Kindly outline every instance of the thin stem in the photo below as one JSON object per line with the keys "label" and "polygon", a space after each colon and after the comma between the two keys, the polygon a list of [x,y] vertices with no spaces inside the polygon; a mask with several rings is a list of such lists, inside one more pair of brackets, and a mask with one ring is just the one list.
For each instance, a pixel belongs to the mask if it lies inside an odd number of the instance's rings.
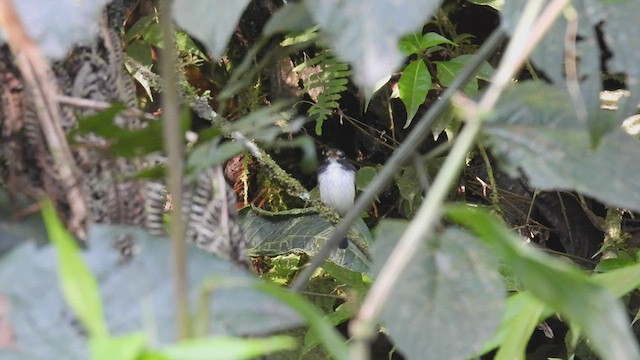
{"label": "thin stem", "polygon": [[384,167],[360,196],[356,200],[355,204],[338,225],[325,245],[313,258],[309,264],[296,278],[291,287],[295,291],[303,290],[314,271],[318,268],[337,246],[352,225],[375,198],[378,193],[393,179],[397,171],[410,157],[418,146],[430,133],[431,125],[447,108],[449,100],[456,91],[464,86],[475,73],[480,66],[495,50],[504,38],[504,32],[498,28],[487,40],[447,90],[442,94],[441,99],[434,104],[427,112],[402,144],[387,161]]}
{"label": "thin stem", "polygon": [[183,158],[183,142],[181,133],[179,104],[176,86],[177,82],[176,70],[177,66],[175,41],[173,24],[171,18],[171,0],[161,0],[160,23],[165,46],[161,50],[161,56],[160,60],[162,78],[163,94],[162,102],[163,112],[164,147],[168,157],[168,175],[167,182],[169,191],[172,195],[173,204],[170,233],[172,241],[172,260],[175,291],[176,309],[176,320],[177,332],[179,339],[186,339],[189,335],[189,307],[187,295],[188,289],[186,269],[186,247],[184,239],[184,232],[185,226],[182,213],[183,196],[182,192]]}

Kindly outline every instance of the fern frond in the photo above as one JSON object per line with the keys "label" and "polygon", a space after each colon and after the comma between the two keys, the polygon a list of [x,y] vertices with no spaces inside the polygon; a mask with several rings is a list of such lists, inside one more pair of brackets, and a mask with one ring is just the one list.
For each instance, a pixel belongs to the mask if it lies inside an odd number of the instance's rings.
{"label": "fern frond", "polygon": [[339,108],[339,102],[342,96],[341,93],[347,89],[348,79],[352,73],[347,64],[338,60],[330,50],[325,49],[312,58],[308,59],[294,69],[304,81],[304,90],[315,102],[308,111],[308,115],[316,121],[316,133],[321,136],[323,123],[335,110]]}

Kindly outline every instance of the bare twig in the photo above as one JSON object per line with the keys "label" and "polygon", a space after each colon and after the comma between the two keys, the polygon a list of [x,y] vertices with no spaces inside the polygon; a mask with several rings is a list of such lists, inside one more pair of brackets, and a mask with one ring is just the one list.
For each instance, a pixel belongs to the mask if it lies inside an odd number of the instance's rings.
{"label": "bare twig", "polygon": [[[68,105],[80,108],[84,108],[98,110],[105,110],[110,108],[114,105],[111,103],[97,100],[72,97],[64,95],[58,94],[56,97],[56,99],[59,104]],[[126,109],[122,111],[122,115],[128,115],[147,120],[157,120],[158,118],[151,114],[144,112],[139,109],[132,108],[130,109]]]}
{"label": "bare twig", "polygon": [[576,10],[572,6],[568,6],[565,10],[565,16],[567,20],[567,26],[565,36],[565,71],[567,79],[567,89],[573,101],[578,119],[586,123],[588,116],[587,109],[582,94],[581,94],[577,68],[577,54],[576,43],[578,32],[578,15]]}
{"label": "bare twig", "polygon": [[161,50],[162,57],[160,61],[164,94],[163,99],[163,121],[165,150],[168,156],[168,189],[171,194],[174,205],[172,210],[171,227],[173,273],[175,285],[177,332],[180,339],[186,339],[189,335],[189,320],[188,289],[186,269],[186,246],[184,238],[185,225],[182,214],[183,196],[182,190],[183,178],[183,140],[181,134],[179,104],[176,86],[177,82],[175,71],[176,67],[174,31],[171,16],[171,0],[161,0],[160,24],[165,45]]}
{"label": "bare twig", "polygon": [[3,26],[10,47],[15,57],[16,64],[32,93],[36,111],[41,128],[56,167],[59,179],[64,184],[68,204],[71,210],[68,226],[81,239],[87,238],[85,226],[89,215],[75,163],[64,132],[62,128],[62,117],[59,105],[55,99],[60,92],[54,79],[51,69],[37,45],[28,35],[15,9],[11,0],[0,0],[0,22]]}

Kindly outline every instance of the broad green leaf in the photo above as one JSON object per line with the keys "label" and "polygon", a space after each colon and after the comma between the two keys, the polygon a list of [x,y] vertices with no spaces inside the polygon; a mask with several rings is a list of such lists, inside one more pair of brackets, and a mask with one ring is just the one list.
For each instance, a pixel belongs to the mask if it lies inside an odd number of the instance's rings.
{"label": "broad green leaf", "polygon": [[590,343],[603,359],[620,360],[640,358],[640,350],[629,326],[629,320],[621,303],[607,290],[585,275],[578,269],[570,264],[551,257],[532,247],[523,246],[517,236],[485,210],[463,206],[452,206],[447,209],[447,217],[469,228],[492,249],[501,262],[510,267],[513,273],[532,294],[550,308],[568,320],[572,326],[578,326],[590,340]]}
{"label": "broad green leaf", "polygon": [[399,43],[399,47],[404,54],[408,56],[413,54],[422,55],[425,49],[442,44],[456,45],[455,43],[439,34],[432,32],[430,32],[425,34],[415,33],[403,37]]}
{"label": "broad green leaf", "polygon": [[628,259],[616,258],[611,258],[609,259],[604,259],[599,262],[594,269],[595,272],[607,272],[618,269],[630,266],[636,264],[636,262],[632,260]]}
{"label": "broad green leaf", "polygon": [[[99,225],[91,227],[89,233],[90,247],[81,254],[100,283],[105,317],[110,331],[116,335],[151,328],[158,343],[176,342],[175,328],[174,291],[170,266],[165,266],[170,258],[171,242],[154,237],[141,230],[132,227]],[[57,359],[84,360],[90,358],[86,334],[66,304],[57,286],[55,250],[50,246],[39,248],[30,242],[0,258],[0,292],[11,304],[10,320],[16,335],[16,346],[23,350],[20,359]],[[261,292],[245,286],[218,289],[208,304],[209,318],[202,321],[208,325],[208,335],[257,336],[297,327],[302,324],[300,317],[286,305]],[[232,283],[248,283],[256,278],[220,258],[189,245],[187,269],[190,301],[194,302],[199,294],[198,285],[213,274]],[[138,254],[124,264],[113,245],[116,238],[130,236],[134,241],[134,250]]]}
{"label": "broad green leaf", "polygon": [[224,336],[218,337],[199,339],[194,339],[183,341],[177,344],[168,346],[155,352],[170,359],[183,360],[246,360],[251,359],[272,353],[292,349],[296,347],[296,343],[293,338],[286,336],[275,336],[264,338],[256,338],[248,339]]}
{"label": "broad green leaf", "polygon": [[640,177],[640,168],[629,166],[640,153],[640,143],[634,138],[620,131],[605,135],[597,149],[592,149],[590,135],[583,131],[551,129],[525,126],[489,126],[484,130],[489,137],[489,143],[495,155],[501,159],[503,168],[514,176],[521,169],[529,180],[530,187],[544,189],[574,190],[594,198],[606,204],[629,209],[640,210],[640,183],[634,180]]}
{"label": "broad green leaf", "polygon": [[152,23],[143,29],[142,36],[143,40],[147,43],[155,47],[164,48],[164,40],[162,35],[162,31],[161,27],[159,23]]}
{"label": "broad green leaf", "polygon": [[150,45],[143,41],[139,40],[133,40],[125,49],[125,51],[128,56],[142,65],[147,67],[151,67],[153,65],[152,52]]}
{"label": "broad green leaf", "polygon": [[[640,23],[635,19],[640,9],[640,3],[636,1],[607,2],[599,1],[580,1],[571,3],[571,8],[577,13],[576,68],[577,72],[576,76],[580,87],[578,95],[580,99],[574,106],[586,109],[587,115],[586,122],[588,126],[593,144],[597,144],[601,136],[615,129],[618,124],[600,121],[597,116],[592,115],[598,111],[600,105],[598,97],[603,81],[601,74],[601,50],[603,41],[612,56],[607,63],[607,68],[610,73],[624,74],[626,86],[631,95],[620,105],[617,117],[618,123],[633,113],[640,99],[640,71],[634,59],[640,56],[640,40],[634,35],[640,33]],[[537,69],[545,74],[547,78],[563,88],[567,86],[565,58],[571,55],[565,49],[568,24],[567,17],[560,16],[532,54],[532,59]],[[507,1],[502,12],[502,23],[509,33],[513,32],[525,2]]]}
{"label": "broad green leaf", "polygon": [[128,29],[124,35],[125,42],[130,42],[137,38],[142,37],[145,30],[152,23],[157,21],[157,14],[152,14],[150,15],[146,15],[141,17]]}
{"label": "broad green leaf", "polygon": [[224,53],[228,42],[239,21],[240,17],[249,2],[248,0],[224,1],[226,0],[175,0],[172,6],[173,14],[177,24],[207,46],[210,51],[215,58],[220,58]]}
{"label": "broad green leaf", "polygon": [[[247,210],[241,212],[242,226],[243,231],[249,242],[249,253],[255,256],[274,256],[294,252],[302,252],[311,256],[315,255],[320,248],[327,240],[334,228],[328,221],[318,214],[298,215],[281,212],[269,216],[265,215],[259,216],[255,212]],[[355,271],[366,272],[369,268],[369,263],[366,256],[350,241],[347,249],[335,251],[329,258],[330,261],[342,267]],[[367,227],[361,219],[354,226],[355,233],[363,244],[371,244],[371,236]]]}
{"label": "broad green leaf", "polygon": [[372,280],[365,274],[361,272],[353,271],[346,269],[326,260],[322,266],[323,270],[330,274],[342,287],[342,285],[346,286],[347,291],[352,290],[356,291],[359,294],[365,294],[370,287]]}
{"label": "broad green leaf", "polygon": [[185,53],[191,54],[196,56],[203,60],[207,60],[207,57],[194,42],[192,38],[187,34],[183,32],[176,32],[176,46],[179,51]]}
{"label": "broad green leaf", "polygon": [[[640,178],[640,168],[628,165],[634,163],[640,153],[640,142],[620,129],[611,132],[602,137],[598,146],[594,149],[591,137],[584,125],[577,121],[571,102],[567,100],[568,95],[559,88],[535,82],[529,82],[513,87],[506,92],[505,96],[495,109],[491,118],[485,124],[484,132],[493,153],[500,161],[501,167],[513,176],[524,172],[532,188],[572,190],[592,197],[606,204],[629,209],[640,210],[640,183],[634,179]],[[607,113],[603,111],[601,121],[607,121]]]}
{"label": "broad green leaf", "polygon": [[[36,43],[41,52],[47,57],[57,60],[64,58],[73,47],[78,44],[93,41],[98,34],[104,7],[110,1],[106,0],[87,0],[83,1],[71,0],[45,1],[35,0],[22,0],[12,2],[15,7],[22,24],[29,24],[23,28]],[[4,32],[0,30],[0,44],[5,43]]]}
{"label": "broad green leaf", "polygon": [[354,81],[367,92],[372,91],[378,81],[391,73],[401,65],[403,58],[401,51],[397,47],[397,43],[403,35],[416,30],[428,20],[441,1],[435,0],[406,0],[390,2],[385,0],[372,0],[367,2],[365,7],[360,0],[305,0],[306,4],[310,14],[319,25],[321,29],[327,36],[329,45],[341,59],[351,63],[355,74]]}
{"label": "broad green leaf", "polygon": [[215,165],[221,164],[236,155],[244,151],[245,149],[244,145],[239,142],[222,142],[223,138],[220,136],[209,141],[196,145],[187,157],[187,165],[188,169],[192,170],[194,174],[198,174],[203,170]]}
{"label": "broad green leaf", "polygon": [[139,359],[147,343],[147,336],[143,333],[135,333],[116,337],[103,337],[91,338],[90,341],[92,360],[111,360],[115,359],[122,360],[134,360]]}
{"label": "broad green leaf", "polygon": [[637,264],[616,269],[600,274],[595,274],[592,279],[597,283],[611,291],[615,296],[620,297],[639,287],[640,287],[640,264]]}
{"label": "broad green leaf", "polygon": [[[400,276],[381,315],[381,320],[398,349],[409,359],[423,359],[427,353],[432,359],[461,359],[468,358],[480,349],[483,343],[490,339],[498,327],[502,313],[505,295],[504,286],[491,253],[473,237],[461,230],[449,228],[435,239],[430,239],[428,243],[421,246],[408,266]],[[377,226],[373,251],[374,259],[374,278],[388,258],[397,241],[405,230],[408,222],[385,220]]]}
{"label": "broad green leaf", "polygon": [[528,292],[521,292],[509,297],[506,302],[505,312],[498,330],[493,338],[484,345],[481,351],[475,354],[479,356],[500,347],[495,359],[515,360],[520,359],[525,359],[525,355],[526,347],[533,332],[542,319],[550,315],[546,307],[538,299],[534,297]]}
{"label": "broad green leaf", "polygon": [[51,241],[57,250],[59,283],[62,291],[67,302],[92,337],[106,337],[108,333],[107,327],[104,321],[102,304],[96,279],[79,254],[80,251],[73,238],[59,219],[51,202],[46,200],[42,205],[43,218]]}
{"label": "broad green leaf", "polygon": [[377,172],[376,168],[370,166],[366,166],[359,169],[356,174],[356,188],[359,190],[363,190],[373,179],[376,176]]}
{"label": "broad green leaf", "polygon": [[406,108],[407,112],[407,120],[404,126],[405,130],[410,125],[419,108],[424,102],[432,84],[431,76],[423,60],[419,59],[410,63],[404,70],[398,82],[399,96]]}

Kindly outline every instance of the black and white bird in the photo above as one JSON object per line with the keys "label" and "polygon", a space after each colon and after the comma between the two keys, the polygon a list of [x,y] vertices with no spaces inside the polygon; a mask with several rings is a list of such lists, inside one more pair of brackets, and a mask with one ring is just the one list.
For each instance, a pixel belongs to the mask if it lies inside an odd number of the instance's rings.
{"label": "black and white bird", "polygon": [[[353,206],[355,198],[355,180],[356,168],[346,157],[344,151],[337,149],[329,149],[324,152],[325,157],[324,161],[318,170],[318,179],[321,201],[328,206],[334,209],[338,214],[342,216]],[[339,246],[342,250],[348,246],[348,242],[346,238],[342,240]]]}

